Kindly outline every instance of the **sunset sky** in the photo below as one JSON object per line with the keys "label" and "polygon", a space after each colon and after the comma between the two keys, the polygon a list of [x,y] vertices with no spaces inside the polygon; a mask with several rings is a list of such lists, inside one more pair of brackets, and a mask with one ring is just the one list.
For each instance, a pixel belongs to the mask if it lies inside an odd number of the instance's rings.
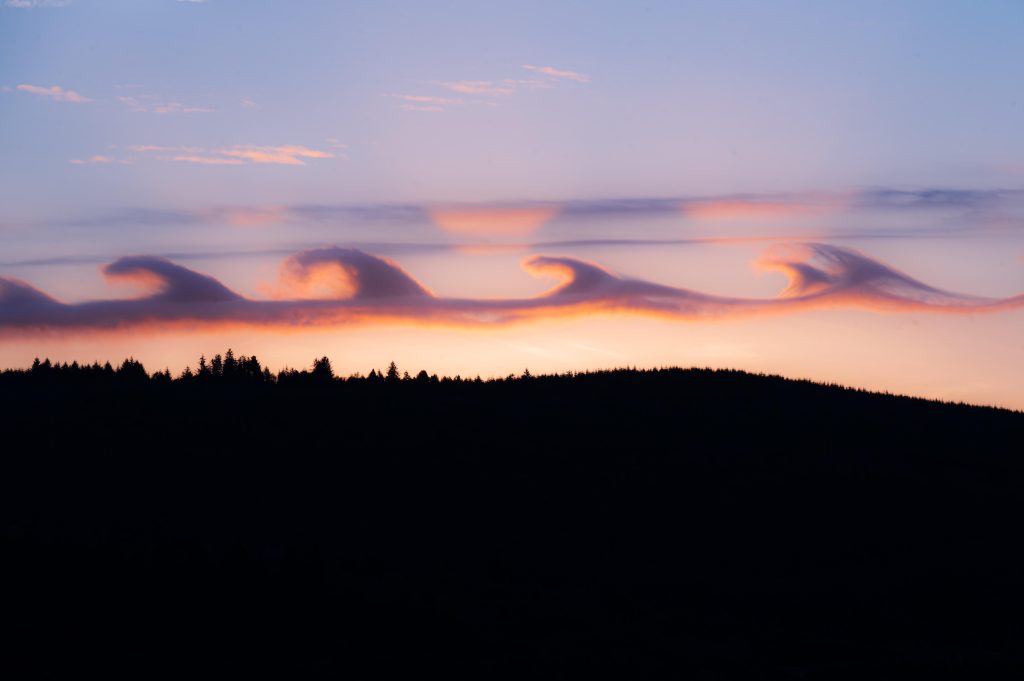
{"label": "sunset sky", "polygon": [[397,363],[402,370],[487,376],[629,366],[728,366],[895,392],[1024,409],[1024,121],[1024,2],[971,2],[373,2],[249,0],[0,0],[0,367],[27,367],[35,356],[84,362],[140,358],[149,370],[182,368],[229,346],[275,368],[306,366],[325,353],[345,375]]}

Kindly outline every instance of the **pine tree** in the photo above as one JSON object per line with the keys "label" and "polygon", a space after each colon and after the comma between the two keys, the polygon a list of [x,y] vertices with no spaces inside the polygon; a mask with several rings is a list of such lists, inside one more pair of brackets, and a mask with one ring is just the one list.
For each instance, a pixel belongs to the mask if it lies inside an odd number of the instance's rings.
{"label": "pine tree", "polygon": [[335,375],[329,359],[326,355],[324,357],[314,360],[312,374],[315,379],[323,381],[329,381],[334,379]]}

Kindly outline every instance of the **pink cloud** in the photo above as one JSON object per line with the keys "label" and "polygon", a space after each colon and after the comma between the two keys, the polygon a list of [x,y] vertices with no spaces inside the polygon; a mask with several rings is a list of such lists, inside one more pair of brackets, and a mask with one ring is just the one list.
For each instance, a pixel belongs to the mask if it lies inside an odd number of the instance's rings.
{"label": "pink cloud", "polygon": [[28,84],[19,84],[16,90],[50,98],[56,101],[60,101],[78,103],[85,103],[93,101],[72,90],[67,90],[55,85],[50,87],[46,87]]}
{"label": "pink cloud", "polygon": [[99,155],[95,155],[87,159],[71,159],[68,163],[79,165],[101,163],[109,163],[114,160],[110,157]]}

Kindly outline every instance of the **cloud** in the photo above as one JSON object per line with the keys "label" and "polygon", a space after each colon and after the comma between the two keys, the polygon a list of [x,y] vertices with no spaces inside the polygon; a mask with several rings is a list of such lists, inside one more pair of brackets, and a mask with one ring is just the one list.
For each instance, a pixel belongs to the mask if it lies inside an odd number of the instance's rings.
{"label": "cloud", "polygon": [[64,304],[20,280],[0,277],[0,333],[32,333],[50,330],[105,330],[139,326],[171,326],[191,328],[230,324],[294,328],[385,320],[465,326],[507,324],[545,317],[605,313],[628,313],[696,321],[765,314],[784,314],[824,308],[852,308],[890,312],[985,313],[1024,307],[1024,294],[1000,300],[949,292],[926,284],[856,251],[824,244],[794,244],[766,255],[759,265],[785,273],[790,283],[779,297],[762,299],[723,297],[620,276],[596,264],[572,258],[538,255],[526,259],[523,266],[533,274],[557,279],[560,283],[544,294],[530,298],[489,299],[437,297],[393,261],[355,249],[334,247],[306,250],[286,258],[281,268],[276,299],[247,299],[210,277],[154,256],[124,257],[102,268],[108,279],[142,286],[147,291],[142,297]]}
{"label": "cloud", "polygon": [[453,92],[469,95],[504,96],[512,94],[516,89],[511,81],[502,81],[498,82],[490,81],[480,81],[466,80],[464,81],[444,81],[435,83],[439,86]]}
{"label": "cloud", "polygon": [[[236,145],[229,147],[208,150],[202,147],[172,147],[157,145],[133,145],[126,148],[131,152],[144,154],[154,153],[162,154],[154,157],[159,160],[181,162],[205,165],[242,165],[247,163],[258,164],[305,165],[304,159],[324,159],[337,158],[334,152],[318,150],[299,145],[264,146],[252,145]],[[344,146],[335,140],[330,142],[333,147],[343,150]]]}
{"label": "cloud", "polygon": [[463,104],[463,100],[443,97],[423,95],[395,94],[386,94],[387,97],[398,99],[402,101],[400,108],[406,110],[415,111],[438,112],[443,111],[447,106]]}
{"label": "cloud", "polygon": [[542,74],[555,79],[560,79],[571,80],[582,83],[589,83],[591,79],[588,75],[568,70],[563,70],[548,66],[537,66],[529,64],[523,64],[523,68],[530,71]]}
{"label": "cloud", "polygon": [[126,165],[130,165],[133,161],[122,159],[117,159],[109,156],[101,155],[95,155],[85,159],[72,159],[68,162],[74,165],[82,165],[103,164],[114,163]]}
{"label": "cloud", "polygon": [[821,214],[840,209],[845,201],[839,196],[820,197],[811,195],[804,195],[797,197],[730,197],[710,199],[701,199],[685,201],[681,207],[684,214],[687,218],[703,222],[728,221],[776,221]]}
{"label": "cloud", "polygon": [[390,94],[386,96],[400,99],[407,102],[426,104],[435,104],[439,105],[454,104],[460,104],[461,100],[433,96],[394,94]]}
{"label": "cloud", "polygon": [[430,207],[427,212],[434,224],[444,231],[456,234],[519,236],[532,233],[556,216],[560,210],[556,204],[527,206],[483,206]]}
{"label": "cloud", "polygon": [[419,111],[442,111],[447,106],[463,104],[467,101],[494,106],[496,99],[511,96],[522,90],[551,89],[558,80],[572,80],[583,83],[590,82],[589,76],[571,71],[560,70],[552,67],[541,67],[530,65],[523,65],[526,69],[542,74],[547,78],[522,79],[518,78],[506,78],[491,80],[465,80],[433,81],[429,84],[457,94],[463,95],[466,99],[454,99],[432,95],[420,95],[390,94],[386,96],[403,100],[400,108]]}
{"label": "cloud", "polygon": [[117,99],[131,110],[137,112],[146,112],[158,114],[208,113],[215,110],[211,108],[192,105],[188,105],[173,101],[162,101],[154,95],[139,95],[137,96],[119,96]]}
{"label": "cloud", "polygon": [[238,159],[217,157],[213,156],[185,155],[177,155],[169,158],[169,160],[203,165],[242,165],[243,161]]}
{"label": "cloud", "polygon": [[69,5],[72,0],[5,0],[4,5],[8,7],[17,8],[52,7],[63,7]]}
{"label": "cloud", "polygon": [[323,159],[334,158],[334,153],[316,150],[298,145],[285,145],[283,146],[235,146],[228,149],[223,149],[217,152],[226,156],[248,160],[253,163],[263,164],[305,165],[303,158]]}
{"label": "cloud", "polygon": [[50,98],[56,101],[60,101],[76,103],[85,103],[93,101],[72,90],[66,90],[56,85],[48,87],[26,84],[19,84],[16,89],[20,91]]}

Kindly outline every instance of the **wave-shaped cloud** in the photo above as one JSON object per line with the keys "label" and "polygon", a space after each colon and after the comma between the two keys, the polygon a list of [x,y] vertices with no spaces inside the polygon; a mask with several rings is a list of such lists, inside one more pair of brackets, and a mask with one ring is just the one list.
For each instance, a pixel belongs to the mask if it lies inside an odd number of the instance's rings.
{"label": "wave-shaped cloud", "polygon": [[535,297],[500,299],[450,298],[436,296],[391,260],[354,249],[334,247],[309,250],[292,255],[282,265],[279,286],[283,296],[272,300],[246,298],[211,277],[154,256],[124,257],[102,268],[106,277],[147,287],[142,297],[64,304],[22,281],[0,277],[0,332],[23,333],[53,329],[99,330],[146,325],[205,326],[228,324],[287,327],[339,324],[381,319],[461,325],[503,324],[543,317],[606,312],[638,313],[684,320],[712,319],[823,308],[858,308],[867,310],[954,313],[992,312],[1024,306],[1024,295],[998,299],[954,293],[930,286],[856,251],[832,245],[810,243],[792,245],[769,253],[758,262],[761,267],[784,273],[789,285],[778,297],[765,299],[726,297],[619,276],[598,265],[569,257],[533,256],[523,262],[529,272],[562,280],[554,289]]}

